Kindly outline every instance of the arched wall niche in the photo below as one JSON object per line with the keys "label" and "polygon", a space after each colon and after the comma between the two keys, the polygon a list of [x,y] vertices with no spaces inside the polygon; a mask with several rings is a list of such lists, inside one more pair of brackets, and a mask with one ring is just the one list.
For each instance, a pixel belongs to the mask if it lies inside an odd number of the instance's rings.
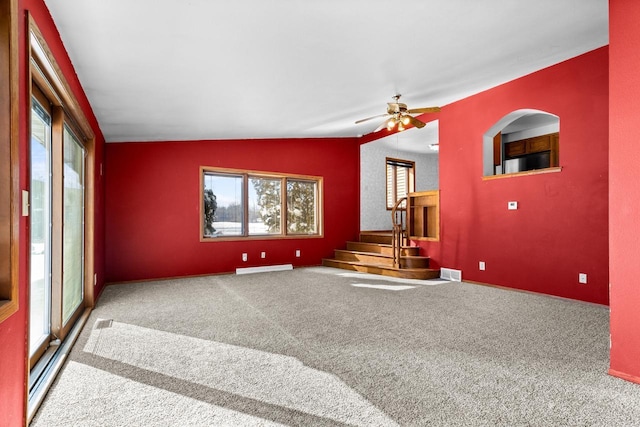
{"label": "arched wall niche", "polygon": [[[559,117],[551,113],[535,109],[519,109],[506,114],[487,130],[483,136],[483,176],[492,176],[504,173],[505,156],[504,153],[504,144],[515,140],[535,137],[555,133],[559,133]],[[500,141],[496,145],[495,138],[500,133]],[[500,154],[495,151],[500,149]]]}

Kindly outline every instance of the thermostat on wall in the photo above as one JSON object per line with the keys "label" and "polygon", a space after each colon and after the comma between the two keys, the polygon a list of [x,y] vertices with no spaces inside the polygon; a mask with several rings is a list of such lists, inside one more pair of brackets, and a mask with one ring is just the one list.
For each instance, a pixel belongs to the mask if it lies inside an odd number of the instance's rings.
{"label": "thermostat on wall", "polygon": [[509,201],[508,204],[508,209],[511,210],[517,210],[518,208],[518,202],[516,201]]}

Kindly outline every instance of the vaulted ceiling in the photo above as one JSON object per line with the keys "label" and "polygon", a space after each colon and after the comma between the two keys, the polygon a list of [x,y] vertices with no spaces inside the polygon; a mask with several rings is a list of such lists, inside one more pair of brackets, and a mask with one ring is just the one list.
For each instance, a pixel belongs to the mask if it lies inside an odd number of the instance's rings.
{"label": "vaulted ceiling", "polygon": [[[406,0],[399,2],[376,0],[325,0],[321,1],[259,0],[218,1],[206,0],[45,0],[108,142],[168,140],[319,137],[364,135],[373,131],[383,119],[354,124],[357,119],[384,113],[394,94],[401,93],[409,108],[445,105],[462,98],[602,46],[608,44],[608,0]],[[414,139],[435,132],[425,129],[406,132]]]}

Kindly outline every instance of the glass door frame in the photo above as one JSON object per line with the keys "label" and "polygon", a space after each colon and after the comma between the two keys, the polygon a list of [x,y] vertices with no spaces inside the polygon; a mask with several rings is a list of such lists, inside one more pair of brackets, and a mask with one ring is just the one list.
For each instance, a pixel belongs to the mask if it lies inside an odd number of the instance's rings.
{"label": "glass door frame", "polygon": [[[44,231],[45,239],[43,268],[44,272],[43,297],[45,299],[43,307],[37,307],[30,303],[30,334],[33,319],[40,319],[33,310],[43,310],[40,316],[49,321],[48,331],[43,328],[42,339],[35,348],[29,348],[30,365],[32,369],[53,341],[64,340],[75,322],[85,309],[84,290],[85,230],[82,230],[81,269],[80,275],[82,281],[81,298],[79,304],[66,316],[64,312],[65,290],[65,224],[65,147],[67,143],[64,139],[66,130],[74,139],[71,143],[80,146],[82,157],[81,172],[84,179],[86,167],[86,149],[77,136],[78,132],[72,122],[61,107],[55,106],[44,93],[40,86],[34,83],[32,87],[32,100],[50,116],[48,152],[46,156],[48,177],[47,188],[44,192],[47,199],[44,203]],[[32,238],[35,217],[34,188],[30,188],[31,200],[30,227],[30,238]],[[79,208],[82,213],[82,228],[86,222],[85,214],[86,186],[83,178],[82,187],[82,199]],[[34,255],[32,251],[29,261],[31,275]],[[35,288],[31,284],[30,297]],[[32,240],[31,247],[35,244]],[[32,344],[30,335],[29,343]]]}

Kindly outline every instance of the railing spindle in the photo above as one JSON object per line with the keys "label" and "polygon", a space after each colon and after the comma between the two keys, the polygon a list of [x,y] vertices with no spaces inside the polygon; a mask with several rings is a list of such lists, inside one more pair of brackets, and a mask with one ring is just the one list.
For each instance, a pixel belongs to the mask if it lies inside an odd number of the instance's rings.
{"label": "railing spindle", "polygon": [[[394,268],[401,268],[401,250],[405,234],[404,223],[406,222],[403,216],[403,209],[399,209],[400,205],[407,200],[407,197],[401,197],[395,204],[391,212],[392,222],[393,226],[392,231],[392,241],[393,263]],[[398,222],[398,212],[400,219]]]}

